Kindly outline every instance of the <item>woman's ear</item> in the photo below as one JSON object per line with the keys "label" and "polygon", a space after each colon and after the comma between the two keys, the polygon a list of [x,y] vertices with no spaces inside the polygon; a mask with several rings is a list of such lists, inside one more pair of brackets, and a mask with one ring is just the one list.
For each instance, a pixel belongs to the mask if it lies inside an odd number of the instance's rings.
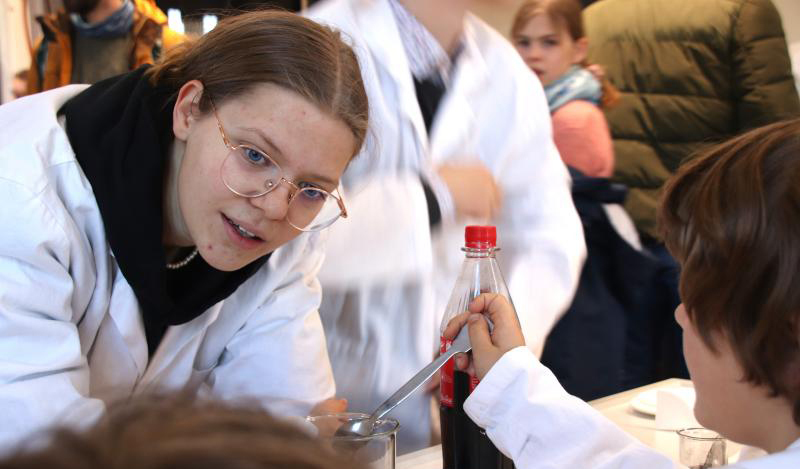
{"label": "woman's ear", "polygon": [[587,56],[588,46],[588,40],[586,37],[582,37],[574,42],[575,47],[574,52],[572,63],[575,64],[579,64],[583,63]]}
{"label": "woman's ear", "polygon": [[201,82],[197,80],[191,80],[183,85],[179,90],[176,102],[173,109],[173,131],[175,138],[183,141],[187,140],[193,123],[196,122],[200,114],[199,109],[199,101],[203,91],[203,86]]}

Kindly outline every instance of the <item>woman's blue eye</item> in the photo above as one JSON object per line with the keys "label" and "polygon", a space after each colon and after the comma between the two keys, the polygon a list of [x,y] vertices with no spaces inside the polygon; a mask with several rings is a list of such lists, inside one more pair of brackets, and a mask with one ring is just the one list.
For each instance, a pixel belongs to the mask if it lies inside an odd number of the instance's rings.
{"label": "woman's blue eye", "polygon": [[299,185],[302,189],[301,194],[302,192],[303,197],[311,201],[320,202],[324,202],[326,199],[328,194],[323,190],[319,189],[312,185],[308,183],[300,183]]}
{"label": "woman's blue eye", "polygon": [[268,165],[269,161],[264,154],[254,149],[247,147],[242,147],[243,154],[247,159],[250,163],[254,164],[263,165]]}

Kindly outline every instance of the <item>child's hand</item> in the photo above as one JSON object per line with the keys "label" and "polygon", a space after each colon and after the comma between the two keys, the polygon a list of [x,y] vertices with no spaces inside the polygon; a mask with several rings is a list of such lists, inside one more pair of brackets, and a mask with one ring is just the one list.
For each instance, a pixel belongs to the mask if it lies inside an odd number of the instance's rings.
{"label": "child's hand", "polygon": [[348,403],[346,399],[334,397],[317,403],[311,410],[309,413],[310,416],[314,416],[330,414],[342,413],[346,412]]}
{"label": "child's hand", "polygon": [[[443,334],[447,339],[453,339],[464,325],[468,323],[470,340],[472,347],[472,364],[467,355],[461,354],[456,356],[456,366],[460,369],[474,371],[478,379],[482,379],[493,365],[509,350],[525,344],[519,323],[513,307],[505,297],[498,294],[491,293],[481,295],[474,299],[468,307],[469,311],[455,317],[450,321]],[[482,314],[492,321],[494,328],[490,335],[487,323]]]}

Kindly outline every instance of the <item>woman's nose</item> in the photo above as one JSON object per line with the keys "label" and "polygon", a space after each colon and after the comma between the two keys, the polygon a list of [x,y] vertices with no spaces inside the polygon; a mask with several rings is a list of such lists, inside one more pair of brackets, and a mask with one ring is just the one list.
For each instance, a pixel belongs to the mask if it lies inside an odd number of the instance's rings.
{"label": "woman's nose", "polygon": [[264,212],[266,218],[273,220],[282,220],[286,218],[292,192],[292,187],[288,184],[283,184],[279,182],[277,186],[271,191],[261,196],[250,199],[252,204],[256,206]]}

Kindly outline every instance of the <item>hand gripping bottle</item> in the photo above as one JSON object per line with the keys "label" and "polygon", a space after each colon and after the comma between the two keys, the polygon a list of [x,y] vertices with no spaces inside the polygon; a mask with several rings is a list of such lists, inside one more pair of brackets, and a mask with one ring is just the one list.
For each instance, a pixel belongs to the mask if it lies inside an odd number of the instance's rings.
{"label": "hand gripping bottle", "polygon": [[[496,448],[483,430],[470,420],[463,408],[464,402],[479,382],[477,378],[464,372],[455,370],[454,360],[450,359],[442,368],[440,388],[441,397],[440,406],[442,448],[443,454],[443,469],[513,469],[513,463]],[[466,255],[462,268],[447,305],[440,331],[445,329],[451,318],[466,311],[470,302],[482,293],[492,292],[501,294],[510,299],[507,287],[500,271],[495,257],[496,247],[496,230],[494,226],[467,226],[465,232],[465,245],[462,249]],[[441,351],[443,352],[449,347],[451,342],[441,337]]]}

